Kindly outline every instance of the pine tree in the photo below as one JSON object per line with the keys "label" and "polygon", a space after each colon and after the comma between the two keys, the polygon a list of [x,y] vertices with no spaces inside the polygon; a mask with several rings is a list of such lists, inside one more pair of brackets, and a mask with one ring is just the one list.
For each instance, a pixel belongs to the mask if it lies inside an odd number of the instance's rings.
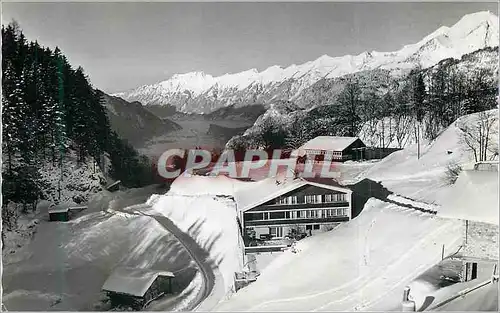
{"label": "pine tree", "polygon": [[412,93],[413,95],[412,104],[417,123],[416,127],[417,149],[417,158],[420,159],[420,132],[421,124],[423,120],[425,113],[425,99],[427,98],[426,89],[422,73],[418,72],[413,75],[412,80]]}

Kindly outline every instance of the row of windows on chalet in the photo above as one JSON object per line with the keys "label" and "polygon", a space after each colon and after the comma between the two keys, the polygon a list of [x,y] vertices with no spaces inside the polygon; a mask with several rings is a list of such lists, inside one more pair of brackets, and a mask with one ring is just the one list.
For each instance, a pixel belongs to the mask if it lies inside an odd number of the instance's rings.
{"label": "row of windows on chalet", "polygon": [[346,202],[346,194],[328,194],[324,195],[306,195],[303,197],[292,196],[286,197],[281,197],[276,200],[276,204],[286,204],[291,205],[289,204],[308,203],[323,203],[342,202]]}
{"label": "row of windows on chalet", "polygon": [[331,151],[321,150],[307,149],[306,152],[307,154],[316,155],[329,155],[338,156],[342,156],[342,151]]}
{"label": "row of windows on chalet", "polygon": [[333,208],[331,209],[305,210],[284,211],[278,212],[245,213],[246,220],[251,221],[276,220],[281,219],[306,219],[323,218],[343,216],[347,216],[348,208]]}

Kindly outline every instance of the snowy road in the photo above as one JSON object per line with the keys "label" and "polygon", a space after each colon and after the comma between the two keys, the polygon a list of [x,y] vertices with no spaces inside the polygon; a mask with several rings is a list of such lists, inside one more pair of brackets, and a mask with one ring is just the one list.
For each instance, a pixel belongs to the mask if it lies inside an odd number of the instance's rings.
{"label": "snowy road", "polygon": [[[203,304],[206,303],[211,302],[210,296],[212,295],[217,281],[216,276],[220,276],[216,269],[216,265],[210,260],[208,252],[198,245],[192,237],[181,230],[168,218],[164,216],[155,214],[144,213],[151,210],[151,206],[144,204],[138,205],[116,210],[123,213],[150,217],[157,221],[163,228],[174,236],[181,244],[196,263],[202,275],[202,280],[201,289],[194,298],[189,303],[182,307],[182,311],[190,311],[195,309],[199,309],[200,306],[210,306],[209,304],[205,305]],[[155,310],[163,309],[161,303],[152,303],[148,309],[150,309],[153,305]]]}

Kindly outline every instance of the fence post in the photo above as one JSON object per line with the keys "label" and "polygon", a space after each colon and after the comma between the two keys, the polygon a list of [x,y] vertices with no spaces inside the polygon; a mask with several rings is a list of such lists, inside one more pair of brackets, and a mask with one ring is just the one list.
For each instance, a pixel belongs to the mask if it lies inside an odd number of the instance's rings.
{"label": "fence post", "polygon": [[444,243],[442,246],[442,254],[441,252],[442,256],[442,260],[444,260],[445,247]]}
{"label": "fence post", "polygon": [[407,301],[409,296],[410,288],[411,287],[407,286],[404,289],[403,297],[403,301]]}
{"label": "fence post", "polygon": [[416,306],[414,301],[409,300],[409,296],[410,288],[409,286],[406,286],[404,289],[402,305],[402,311],[405,312],[411,312],[416,311]]}

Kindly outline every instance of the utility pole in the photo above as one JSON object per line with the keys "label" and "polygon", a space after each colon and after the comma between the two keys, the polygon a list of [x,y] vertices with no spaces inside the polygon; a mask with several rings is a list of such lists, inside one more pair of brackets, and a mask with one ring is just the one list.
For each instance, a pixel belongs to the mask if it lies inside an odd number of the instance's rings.
{"label": "utility pole", "polygon": [[418,122],[417,127],[417,159],[421,158],[420,157],[420,122]]}

